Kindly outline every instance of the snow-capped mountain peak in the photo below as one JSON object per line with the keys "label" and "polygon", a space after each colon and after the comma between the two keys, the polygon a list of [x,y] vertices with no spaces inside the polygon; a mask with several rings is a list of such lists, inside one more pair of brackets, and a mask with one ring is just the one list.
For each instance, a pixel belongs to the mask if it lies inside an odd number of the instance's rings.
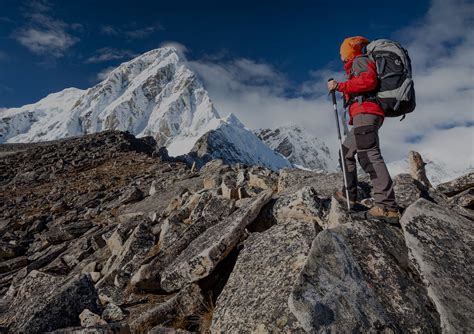
{"label": "snow-capped mountain peak", "polygon": [[279,153],[296,166],[313,170],[322,170],[326,171],[335,169],[336,165],[336,161],[332,156],[328,148],[325,144],[303,127],[296,125],[289,125],[271,129],[263,129],[256,131],[257,136],[271,148]]}
{"label": "snow-capped mountain peak", "polygon": [[[122,64],[108,74],[100,83],[86,90],[72,88],[50,95],[36,103],[24,106],[0,111],[0,142],[26,142],[45,141],[109,130],[127,131],[137,136],[153,136],[157,141],[158,146],[167,146],[170,156],[177,156],[190,152],[198,140],[211,131],[220,134],[220,140],[226,140],[228,145],[233,147],[231,161],[238,161],[240,154],[244,163],[264,165],[269,168],[276,169],[291,165],[288,161],[267,147],[233,115],[221,119],[203,86],[196,76],[187,66],[185,59],[181,59],[177,50],[170,46],[150,51]],[[222,148],[223,142],[217,147]]]}

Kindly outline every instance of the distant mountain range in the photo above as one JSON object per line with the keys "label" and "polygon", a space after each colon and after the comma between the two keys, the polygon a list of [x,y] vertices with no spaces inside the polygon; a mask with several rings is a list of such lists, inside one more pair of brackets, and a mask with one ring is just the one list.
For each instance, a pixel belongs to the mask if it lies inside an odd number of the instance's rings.
{"label": "distant mountain range", "polygon": [[[330,152],[326,144],[301,126],[289,125],[273,129],[251,130],[239,121],[235,115],[221,117],[215,108],[207,92],[194,72],[190,70],[173,47],[165,47],[150,51],[122,64],[108,74],[106,78],[95,86],[85,90],[70,88],[49,95],[35,103],[16,108],[0,109],[0,143],[26,143],[53,140],[110,130],[127,131],[137,136],[154,136],[159,146],[165,146],[172,157],[195,151],[213,158],[220,158],[229,163],[239,162],[250,165],[259,165],[275,170],[287,167],[324,171],[338,170],[337,153]],[[467,171],[454,171],[431,160],[427,166],[428,174],[435,184],[442,182],[460,175]],[[407,161],[401,160],[388,164],[393,175],[407,171]]]}

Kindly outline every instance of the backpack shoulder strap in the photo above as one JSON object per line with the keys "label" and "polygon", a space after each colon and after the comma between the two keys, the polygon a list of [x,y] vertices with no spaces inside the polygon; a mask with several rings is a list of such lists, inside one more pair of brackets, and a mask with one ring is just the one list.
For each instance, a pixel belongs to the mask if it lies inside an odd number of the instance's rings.
{"label": "backpack shoulder strap", "polygon": [[352,66],[352,74],[356,76],[357,76],[361,73],[368,71],[368,65],[370,60],[368,56],[366,55],[359,55],[354,58]]}

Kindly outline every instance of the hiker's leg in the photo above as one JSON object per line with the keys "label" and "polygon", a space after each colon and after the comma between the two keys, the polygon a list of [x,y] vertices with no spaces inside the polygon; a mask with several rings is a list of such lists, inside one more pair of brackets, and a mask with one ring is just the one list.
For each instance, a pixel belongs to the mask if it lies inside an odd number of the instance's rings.
{"label": "hiker's leg", "polygon": [[[344,158],[348,188],[349,198],[352,202],[357,200],[357,168],[355,156],[356,152],[356,146],[353,129],[350,130],[344,141],[342,147],[342,155]],[[342,170],[342,163],[339,155],[339,161]],[[345,186],[343,186],[343,193],[345,197]]]}
{"label": "hiker's leg", "polygon": [[356,143],[358,159],[361,166],[365,172],[369,174],[372,182],[375,202],[378,206],[389,209],[397,209],[395,199],[392,180],[380,151],[378,131],[382,123],[382,118],[378,116],[369,114],[359,114],[354,119],[354,135]]}

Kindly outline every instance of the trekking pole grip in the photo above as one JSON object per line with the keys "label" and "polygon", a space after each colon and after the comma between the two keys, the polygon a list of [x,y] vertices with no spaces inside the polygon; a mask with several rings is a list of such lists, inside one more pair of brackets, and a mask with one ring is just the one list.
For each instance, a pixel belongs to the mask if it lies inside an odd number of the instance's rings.
{"label": "trekking pole grip", "polygon": [[[333,105],[336,105],[336,99],[335,90],[331,90],[330,92],[332,99]],[[329,78],[328,81],[328,82],[335,79],[332,78]]]}

